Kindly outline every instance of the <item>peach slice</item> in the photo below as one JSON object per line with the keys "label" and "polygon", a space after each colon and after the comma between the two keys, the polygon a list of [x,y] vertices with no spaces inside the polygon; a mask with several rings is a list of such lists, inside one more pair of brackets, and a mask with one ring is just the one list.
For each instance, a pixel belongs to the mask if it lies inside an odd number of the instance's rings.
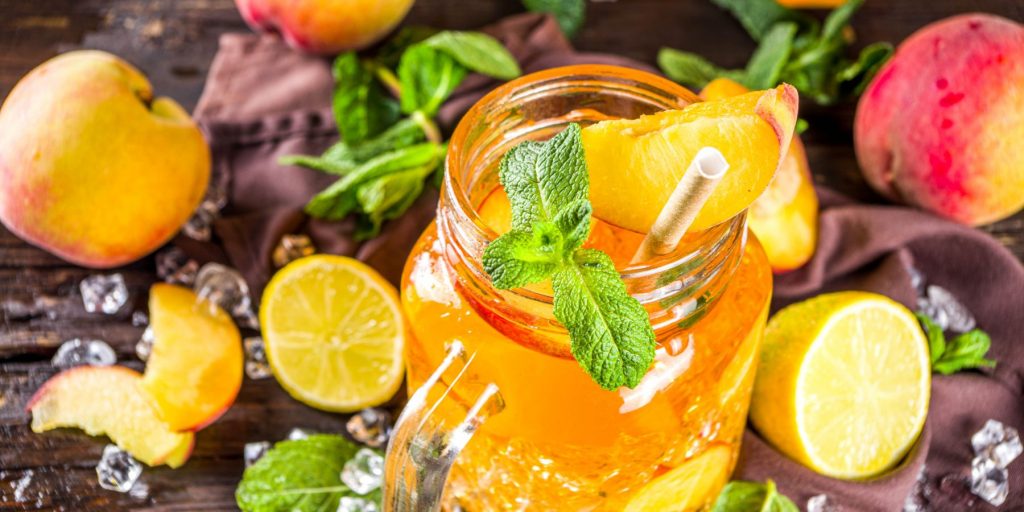
{"label": "peach slice", "polygon": [[132,369],[119,366],[96,367],[81,366],[59,373],[43,384],[29,402],[27,408],[32,414],[31,430],[38,433],[62,427],[77,427],[92,435],[107,435],[113,442],[139,460],[151,466],[163,464],[176,468],[185,463],[192,451],[194,434],[190,432],[181,433],[172,431],[159,417],[140,387],[142,376]]}
{"label": "peach slice", "polygon": [[[749,208],[749,226],[762,243],[774,273],[779,273],[795,269],[803,265],[812,257],[816,247],[818,227],[818,204],[804,147],[799,137],[794,136],[788,150],[774,178],[767,188]],[[707,100],[715,100],[740,95],[749,92],[743,85],[726,78],[719,78],[709,83],[701,92],[701,97]]]}
{"label": "peach slice", "polygon": [[691,229],[701,230],[722,222],[745,210],[767,187],[779,166],[792,138],[798,112],[798,94],[795,88],[784,84],[776,88],[717,100],[694,103],[680,110],[670,110],[630,120],[613,120],[596,123],[583,129],[582,137],[590,174],[590,196],[596,217],[612,224],[642,233],[647,232],[698,150],[705,146],[714,146],[722,152],[730,164],[730,169],[699,213]]}
{"label": "peach slice", "polygon": [[198,430],[217,419],[233,402],[242,384],[244,359],[239,332],[228,314],[212,303],[200,300],[191,290],[177,286],[160,283],[151,288],[149,306],[154,342],[142,382],[142,389],[150,398],[160,417],[175,431]]}
{"label": "peach slice", "polygon": [[719,492],[728,481],[734,461],[731,450],[725,445],[717,444],[709,447],[707,451],[655,478],[637,492],[626,507],[626,512],[674,510],[688,511],[703,510],[715,500]]}

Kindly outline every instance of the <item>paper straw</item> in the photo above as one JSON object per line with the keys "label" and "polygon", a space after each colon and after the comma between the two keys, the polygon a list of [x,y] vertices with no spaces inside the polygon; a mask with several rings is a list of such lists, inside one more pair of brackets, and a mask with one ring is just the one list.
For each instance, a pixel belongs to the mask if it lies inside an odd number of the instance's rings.
{"label": "paper straw", "polygon": [[712,146],[700,148],[632,259],[631,264],[637,264],[675,251],[680,241],[695,219],[703,206],[729,168],[729,164],[720,151]]}

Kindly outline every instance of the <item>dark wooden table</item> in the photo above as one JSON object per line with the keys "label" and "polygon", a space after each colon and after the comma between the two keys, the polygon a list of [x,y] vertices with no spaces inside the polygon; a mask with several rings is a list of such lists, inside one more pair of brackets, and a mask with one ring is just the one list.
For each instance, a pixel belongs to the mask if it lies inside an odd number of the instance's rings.
{"label": "dark wooden table", "polygon": [[[0,450],[0,510],[108,510],[131,509],[170,510],[234,510],[233,492],[243,470],[242,449],[246,442],[282,439],[293,426],[333,432],[343,431],[344,417],[317,411],[291,400],[272,379],[245,382],[237,402],[222,419],[198,434],[196,451],[184,469],[146,468],[141,480],[150,490],[144,499],[102,490],[96,483],[95,466],[107,441],[66,429],[38,436],[29,431],[25,401],[54,371],[48,360],[61,341],[80,336],[108,340],[123,361],[135,361],[133,348],[143,329],[130,323],[131,312],[145,308],[148,286],[156,280],[152,257],[122,269],[131,293],[129,304],[114,316],[85,313],[76,289],[80,279],[94,272],[68,264],[24,243],[0,227]],[[0,97],[5,97],[22,74],[61,51],[82,47],[108,50],[133,62],[149,76],[159,94],[172,97],[191,109],[199,96],[220,34],[247,30],[230,0],[0,0]],[[589,4],[589,21],[575,42],[580,49],[621,54],[652,63],[661,45],[696,51],[723,65],[742,65],[754,46],[731,17],[704,0],[595,0]],[[953,14],[981,10],[1024,21],[1024,0],[869,0],[854,21],[861,44],[878,40],[900,41],[922,25]],[[859,176],[851,143],[853,104],[824,109],[805,104],[802,113],[814,128],[804,135],[816,180],[866,201],[878,201]],[[418,0],[407,21],[446,28],[474,28],[521,10],[518,0]],[[1024,213],[984,228],[1024,259]],[[13,488],[30,472],[31,480],[16,502]]]}

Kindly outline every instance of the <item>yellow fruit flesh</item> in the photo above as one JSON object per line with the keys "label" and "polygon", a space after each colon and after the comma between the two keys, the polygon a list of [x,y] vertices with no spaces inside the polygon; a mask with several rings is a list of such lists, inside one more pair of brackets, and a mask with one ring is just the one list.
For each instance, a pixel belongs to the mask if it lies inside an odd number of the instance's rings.
{"label": "yellow fruit flesh", "polygon": [[582,134],[590,176],[590,197],[596,216],[612,224],[640,233],[647,232],[698,150],[707,145],[720,149],[731,167],[698,215],[691,229],[702,230],[729,219],[748,207],[769,184],[781,160],[781,148],[787,148],[792,137],[797,111],[797,94],[791,86],[784,85],[772,90],[754,92],[723,99],[692,104],[681,110],[666,111],[636,119],[603,121],[586,127]]}
{"label": "yellow fruit flesh", "polygon": [[400,386],[404,373],[405,328],[395,289],[372,269],[361,262],[346,257],[318,255],[297,260],[277,273],[267,286],[260,310],[261,322],[268,359],[279,382],[292,396],[308,405],[326,410],[347,412],[382,403],[390,398]]}
{"label": "yellow fruit flesh", "polygon": [[[804,147],[799,137],[794,136],[786,154],[770,184],[750,207],[748,216],[750,229],[757,235],[763,246],[774,271],[778,273],[795,269],[806,263],[814,255],[817,239],[818,202]],[[701,97],[706,100],[715,100],[744,94],[750,92],[743,85],[726,78],[719,78],[709,83],[701,92]]]}
{"label": "yellow fruit flesh", "polygon": [[717,493],[728,481],[732,464],[733,452],[726,446],[718,445],[710,448],[703,453],[681,465],[657,477],[637,492],[626,507],[624,512],[676,511],[697,509],[713,501]]}
{"label": "yellow fruit flesh", "polygon": [[864,478],[874,476],[893,466],[909,451],[921,430],[927,414],[930,386],[930,368],[927,343],[911,312],[888,298],[863,292],[844,292],[820,296],[782,310],[769,322],[762,359],[757,374],[750,416],[756,428],[774,445],[789,456],[825,475],[840,478]]}
{"label": "yellow fruit flesh", "polygon": [[113,442],[139,460],[151,466],[165,463],[172,468],[182,465],[190,453],[194,438],[192,432],[182,433],[174,432],[161,420],[140,387],[141,375],[133,370],[122,367],[78,367],[61,373],[47,381],[30,403],[33,432],[41,432],[62,427],[80,428],[90,435],[107,435]]}
{"label": "yellow fruit flesh", "polygon": [[200,302],[195,294],[186,288],[165,284],[155,284],[151,290],[149,306],[154,343],[145,371],[142,388],[150,397],[160,416],[173,430],[189,430],[209,424],[233,402],[241,385],[244,360],[239,332],[229,315],[209,301]]}

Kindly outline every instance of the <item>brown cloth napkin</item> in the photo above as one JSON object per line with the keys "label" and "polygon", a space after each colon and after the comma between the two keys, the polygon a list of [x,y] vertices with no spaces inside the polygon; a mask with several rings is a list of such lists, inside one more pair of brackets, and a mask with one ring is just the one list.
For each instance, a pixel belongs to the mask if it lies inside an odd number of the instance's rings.
{"label": "brown cloth napkin", "polygon": [[[878,291],[914,308],[918,296],[907,268],[916,268],[929,283],[945,287],[971,308],[979,323],[993,338],[992,356],[1000,362],[995,372],[971,372],[935,378],[928,426],[914,451],[890,474],[867,482],[846,482],[821,476],[780,455],[753,431],[747,431],[736,479],[775,480],[782,491],[802,506],[812,496],[824,493],[847,510],[898,511],[911,491],[924,496],[934,510],[961,510],[973,504],[977,510],[997,510],[970,495],[971,436],[991,417],[1019,429],[1024,428],[1024,412],[1021,405],[1024,319],[1024,269],[1009,252],[983,233],[905,208],[856,204],[822,190],[821,235],[815,258],[805,267],[776,279],[774,308],[826,291],[853,289]],[[388,223],[380,237],[360,244],[352,239],[353,221],[326,222],[305,217],[301,206],[334,178],[314,171],[277,165],[277,158],[289,154],[319,154],[338,138],[330,110],[332,82],[328,60],[294,53],[271,36],[225,35],[195,115],[205,129],[214,154],[215,185],[225,188],[230,202],[214,226],[214,241],[205,243],[178,237],[176,244],[201,261],[220,260],[240,269],[257,294],[273,272],[270,255],[284,233],[307,233],[320,252],[351,255],[371,264],[396,285],[410,247],[433,217],[438,193],[430,188],[403,218]],[[574,63],[609,63],[650,70],[649,66],[617,56],[575,53],[552,20],[534,15],[513,16],[483,30],[503,40],[527,72]],[[465,111],[496,83],[482,76],[470,76],[440,113],[441,126],[449,131]],[[1024,463],[1018,460],[1010,466],[1010,496],[1001,510],[1024,510]],[[915,486],[923,467],[925,484]]]}

